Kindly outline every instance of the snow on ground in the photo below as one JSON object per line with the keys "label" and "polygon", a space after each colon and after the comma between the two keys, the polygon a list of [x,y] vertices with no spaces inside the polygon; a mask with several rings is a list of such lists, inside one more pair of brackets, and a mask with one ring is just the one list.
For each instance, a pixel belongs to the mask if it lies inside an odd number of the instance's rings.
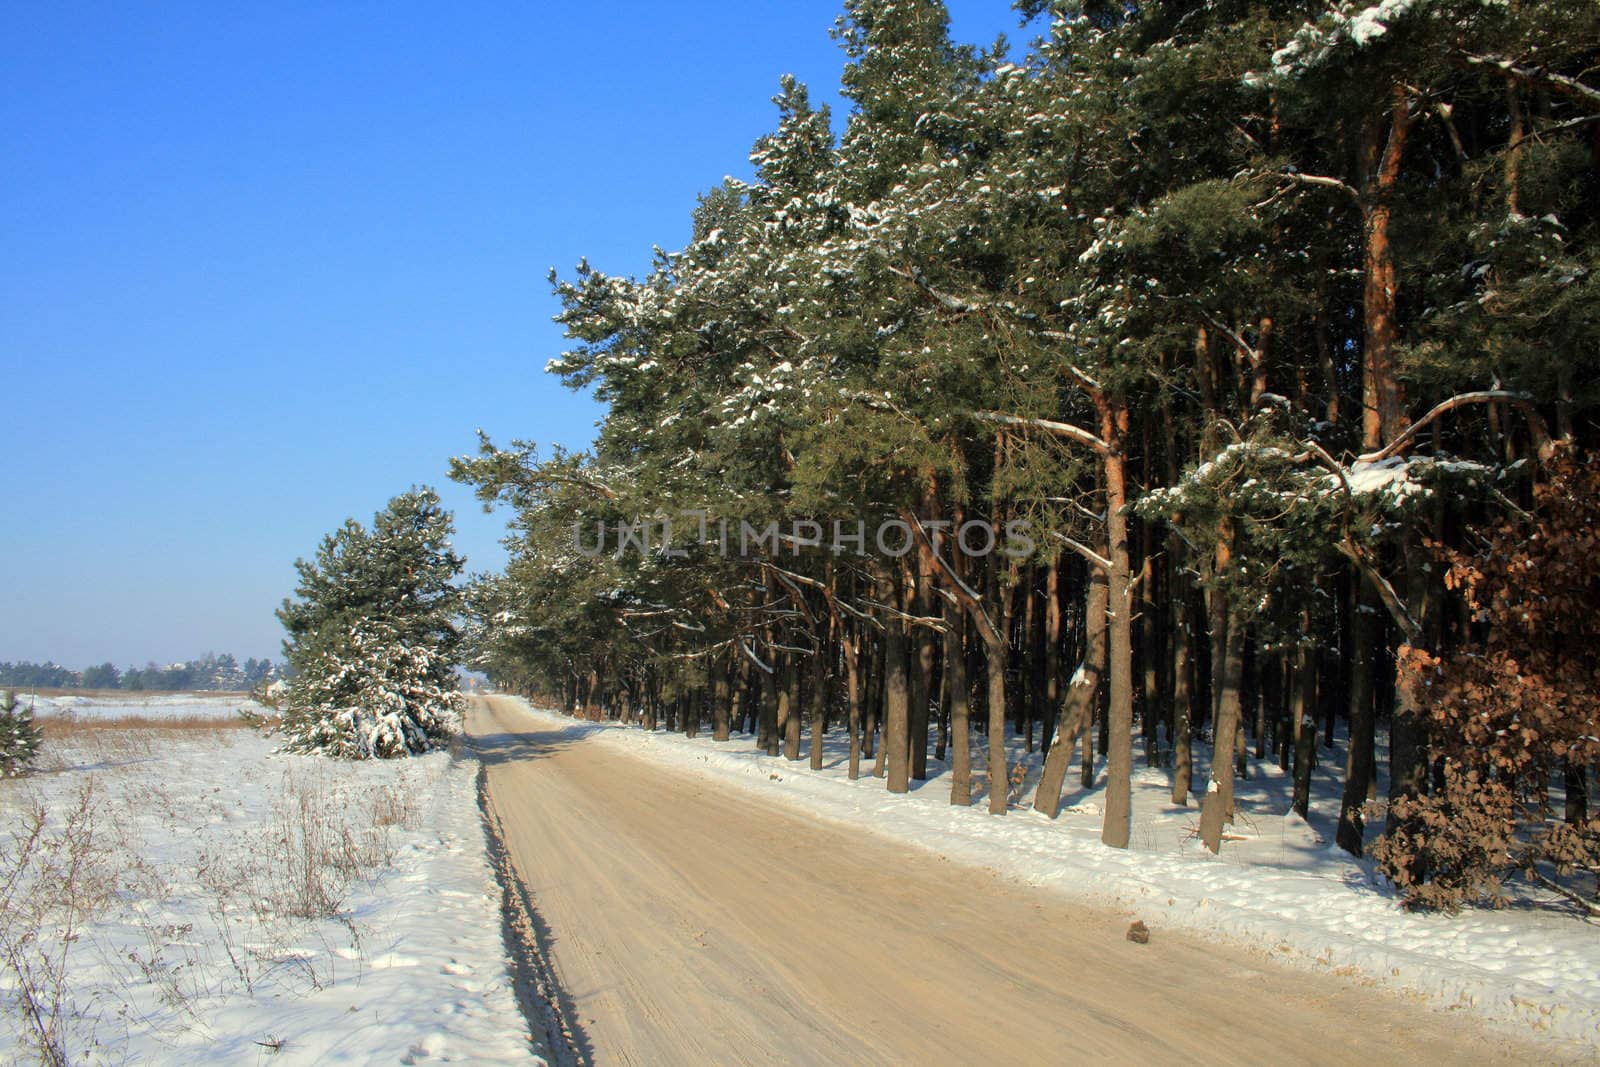
{"label": "snow on ground", "polygon": [[[889,795],[865,760],[861,780],[848,781],[846,740],[838,730],[829,734],[823,771],[764,754],[747,734],[726,743],[621,725],[580,722],[551,711],[529,708],[543,721],[635,753],[708,775],[822,817],[862,828],[1033,884],[1117,907],[1159,929],[1163,924],[1238,943],[1295,964],[1423,995],[1440,1009],[1465,1010],[1516,1029],[1526,1026],[1561,1041],[1600,1047],[1600,930],[1553,905],[1524,899],[1504,910],[1470,910],[1456,916],[1405,912],[1369,867],[1331,844],[1338,811],[1337,773],[1344,760],[1323,750],[1309,823],[1287,812],[1291,782],[1274,764],[1252,760],[1249,778],[1235,787],[1242,817],[1217,857],[1197,842],[1198,809],[1172,805],[1168,772],[1140,765],[1135,774],[1132,847],[1124,852],[1100,844],[1104,768],[1094,790],[1082,789],[1077,757],[1068,774],[1061,815],[1054,823],[1029,808],[1038,774],[1038,755],[1023,760],[1027,772],[1005,818],[987,815],[982,737],[974,733],[974,805],[966,810],[949,805],[949,776],[930,755],[929,777],[904,796]],[[1203,787],[1207,767],[1202,745],[1196,743],[1195,783]]]}
{"label": "snow on ground", "polygon": [[[47,1018],[55,991],[64,992],[58,1025],[71,1063],[308,1063],[536,1062],[514,991],[503,944],[499,889],[488,861],[476,790],[477,763],[442,751],[411,760],[346,763],[274,753],[274,742],[245,729],[180,728],[168,721],[143,730],[69,720],[48,728],[40,769],[30,777],[0,783],[0,928],[0,1063],[32,1058],[21,993],[28,992]],[[213,701],[193,698],[155,703],[171,719],[218,715]],[[31,811],[47,812],[39,846],[24,844]],[[13,948],[30,980],[5,962]],[[76,919],[75,939],[61,936],[66,919]]]}
{"label": "snow on ground", "polygon": [[68,694],[36,695],[17,689],[17,699],[20,705],[33,707],[36,718],[121,719],[131,718],[162,719],[197,717],[223,719],[235,718],[240,709],[263,710],[248,695],[200,693],[188,694],[143,694],[136,692],[113,695],[98,693],[91,695]]}

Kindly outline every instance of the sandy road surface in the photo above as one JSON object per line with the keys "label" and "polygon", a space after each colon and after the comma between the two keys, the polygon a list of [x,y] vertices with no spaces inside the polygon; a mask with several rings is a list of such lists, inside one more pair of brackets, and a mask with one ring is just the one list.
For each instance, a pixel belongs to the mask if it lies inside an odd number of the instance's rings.
{"label": "sandy road surface", "polygon": [[475,699],[469,719],[510,855],[548,932],[550,962],[584,1062],[599,1064],[870,1063],[1000,1063],[1021,1065],[1088,1062],[1377,1063],[1552,1062],[1552,1051],[1491,1034],[1473,1022],[1329,977],[1301,973],[1157,928],[1144,947],[1126,941],[1127,917],[1075,904],[871,835],[810,821],[789,810],[583,740],[584,727],[552,730],[504,698]]}

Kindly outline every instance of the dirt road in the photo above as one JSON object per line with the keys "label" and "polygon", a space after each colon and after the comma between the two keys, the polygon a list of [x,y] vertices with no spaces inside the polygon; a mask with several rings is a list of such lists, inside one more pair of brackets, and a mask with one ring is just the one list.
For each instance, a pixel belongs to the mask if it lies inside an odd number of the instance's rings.
{"label": "dirt road", "polygon": [[548,729],[508,699],[475,699],[468,726],[487,765],[489,796],[503,824],[507,849],[548,932],[550,962],[584,1062],[599,1064],[872,1063],[1001,1063],[1022,1065],[1091,1062],[1374,1063],[1550,1062],[1552,1053],[1488,1033],[1472,1022],[1330,977],[1301,973],[1160,929],[1142,947],[1126,940],[1127,916],[1082,906],[868,835],[809,821],[794,812],[583,740],[583,727]]}

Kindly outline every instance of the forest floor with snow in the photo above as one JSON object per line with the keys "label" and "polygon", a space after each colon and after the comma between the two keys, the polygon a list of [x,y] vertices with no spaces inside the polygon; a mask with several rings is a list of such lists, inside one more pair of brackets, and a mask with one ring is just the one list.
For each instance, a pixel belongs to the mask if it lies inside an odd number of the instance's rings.
{"label": "forest floor with snow", "polygon": [[344,763],[274,752],[275,742],[237,724],[240,698],[188,697],[40,699],[36,708],[47,735],[35,774],[0,782],[0,1029],[0,1062],[37,1058],[42,1039],[55,1042],[71,1063],[308,1063],[538,1062],[518,1003],[502,938],[501,895],[487,852],[477,795],[478,762],[467,752],[437,752],[411,760]]}
{"label": "forest floor with snow", "polygon": [[[592,740],[694,770],[822,817],[889,836],[946,857],[1095,903],[1116,906],[1158,932],[1162,924],[1231,942],[1295,965],[1423,998],[1438,1010],[1468,1012],[1518,1032],[1534,1031],[1571,1050],[1600,1044],[1600,928],[1555,900],[1519,892],[1506,909],[1469,909],[1456,916],[1407,912],[1371,867],[1334,846],[1343,747],[1321,750],[1309,822],[1289,813],[1290,780],[1272,761],[1251,760],[1249,777],[1235,787],[1241,816],[1216,857],[1197,841],[1198,808],[1171,804],[1169,772],[1136,761],[1132,846],[1124,852],[1100,844],[1104,766],[1093,789],[1082,788],[1076,756],[1063,793],[1062,814],[1053,822],[1030,809],[1041,756],[1022,752],[1022,738],[1013,737],[1011,807],[1004,819],[987,814],[984,744],[974,732],[973,805],[966,809],[950,806],[948,770],[930,755],[927,781],[914,782],[907,796],[889,795],[866,760],[860,780],[847,778],[847,740],[841,731],[829,732],[822,771],[765,754],[747,734],[725,743],[610,723],[582,723],[552,711],[534,709],[537,715]],[[1202,745],[1196,744],[1195,782],[1202,786],[1208,769]]]}

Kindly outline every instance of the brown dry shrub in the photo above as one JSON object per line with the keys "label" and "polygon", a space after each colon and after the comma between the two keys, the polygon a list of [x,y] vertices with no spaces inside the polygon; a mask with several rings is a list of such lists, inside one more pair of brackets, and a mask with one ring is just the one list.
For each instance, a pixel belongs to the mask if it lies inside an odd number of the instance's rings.
{"label": "brown dry shrub", "polygon": [[1502,902],[1504,877],[1517,871],[1589,911],[1594,909],[1575,883],[1600,869],[1600,822],[1576,804],[1564,822],[1550,818],[1549,783],[1554,775],[1583,769],[1600,759],[1600,548],[1600,463],[1562,454],[1549,465],[1547,481],[1535,490],[1534,513],[1506,520],[1491,530],[1472,553],[1436,549],[1448,567],[1445,585],[1459,591],[1473,619],[1472,631],[1456,648],[1438,657],[1413,648],[1401,649],[1400,675],[1423,717],[1437,782],[1431,794],[1397,800],[1391,830],[1377,842],[1372,853],[1411,906],[1453,909],[1474,901]]}

